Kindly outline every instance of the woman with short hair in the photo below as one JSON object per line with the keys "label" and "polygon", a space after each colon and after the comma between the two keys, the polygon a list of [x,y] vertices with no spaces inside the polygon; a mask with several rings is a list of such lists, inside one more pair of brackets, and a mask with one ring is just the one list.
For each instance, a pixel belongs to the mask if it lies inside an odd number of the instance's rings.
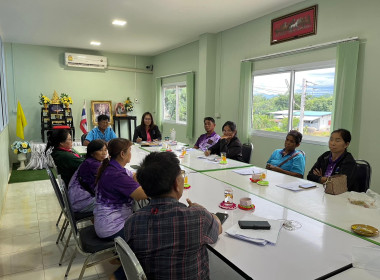
{"label": "woman with short hair", "polygon": [[161,134],[157,125],[155,125],[152,114],[149,112],[145,112],[142,116],[141,121],[141,125],[137,126],[134,132],[133,141],[134,142],[140,143],[142,141],[147,141],[149,142],[157,140],[161,140]]}
{"label": "woman with short hair", "polygon": [[329,150],[321,155],[308,174],[307,179],[319,183],[324,184],[330,176],[337,174],[345,174],[347,177],[347,185],[348,191],[358,191],[354,181],[355,180],[356,162],[352,155],[347,150],[348,147],[351,141],[351,134],[348,130],[344,129],[337,129],[331,133],[329,141]]}
{"label": "woman with short hair", "polygon": [[299,147],[302,140],[302,134],[295,130],[291,130],[287,134],[283,149],[278,149],[273,152],[266,165],[266,169],[278,172],[292,176],[303,178],[304,173],[305,169],[305,160],[304,153],[301,151],[295,149]]}

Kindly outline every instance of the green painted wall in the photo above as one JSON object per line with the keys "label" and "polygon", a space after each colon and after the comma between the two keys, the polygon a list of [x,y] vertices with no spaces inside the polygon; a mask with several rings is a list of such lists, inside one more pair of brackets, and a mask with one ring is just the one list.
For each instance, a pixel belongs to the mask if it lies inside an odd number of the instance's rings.
{"label": "green painted wall", "polygon": [[[214,115],[220,114],[221,118],[217,120],[218,124],[217,129],[219,133],[221,124],[228,120],[237,121],[239,108],[238,101],[240,74],[240,63],[242,59],[265,55],[356,36],[361,39],[359,58],[355,119],[351,149],[355,157],[368,160],[372,166],[373,171],[371,188],[380,193],[380,173],[376,172],[380,167],[379,157],[380,153],[377,145],[379,137],[377,110],[380,103],[380,96],[378,92],[378,65],[380,65],[380,57],[378,53],[380,42],[380,36],[378,36],[380,1],[374,0],[357,1],[353,0],[314,0],[301,3],[217,34],[215,51],[216,55],[215,80],[216,80],[214,97],[215,103],[209,106],[215,108]],[[271,19],[314,5],[318,3],[318,26],[316,35],[271,46],[270,41],[270,29]],[[194,61],[200,58],[195,49],[189,52],[188,45],[154,57],[156,66],[160,68],[160,74],[170,74],[179,70],[188,70],[192,67],[196,67]],[[256,165],[263,166],[274,149],[283,147],[284,138],[279,139],[257,136],[253,136],[252,141],[255,147],[251,161]],[[328,150],[327,143],[318,145],[307,143],[302,143],[300,148],[306,152],[307,158],[306,170],[308,171],[321,153]],[[194,126],[196,134],[202,132],[203,126],[200,115]],[[195,108],[204,106],[204,98],[195,100]],[[203,52],[200,36],[199,55]],[[192,46],[197,47],[197,42],[193,42]],[[298,63],[295,58],[294,64]]]}
{"label": "green painted wall", "polygon": [[[133,100],[137,98],[140,104],[135,104],[135,111],[130,115],[137,115],[139,123],[143,111],[154,109],[154,99],[151,95],[152,89],[152,74],[139,73],[110,70],[103,70],[65,67],[64,62],[64,52],[70,52],[107,56],[109,66],[145,69],[146,65],[152,64],[153,58],[147,57],[109,53],[96,52],[85,50],[77,50],[54,47],[14,44],[5,44],[10,120],[11,127],[9,131],[10,142],[16,139],[15,131],[17,102],[19,100],[23,108],[28,124],[25,129],[25,140],[41,141],[40,132],[40,106],[38,102],[39,93],[43,93],[51,98],[55,89],[60,95],[63,92],[70,95],[74,102],[72,106],[76,132],[76,140],[80,139],[82,133],[79,128],[80,119],[84,100],[87,104],[87,115],[89,126],[93,127],[91,121],[91,100],[111,100],[114,105],[119,102],[124,102],[128,96]],[[127,124],[122,122],[122,137],[127,137]]]}
{"label": "green painted wall", "polygon": [[9,126],[6,126],[0,134],[0,153],[1,157],[0,166],[0,215],[1,215],[8,184],[8,180],[10,172],[10,168],[9,159],[8,155],[10,151],[9,136]]}

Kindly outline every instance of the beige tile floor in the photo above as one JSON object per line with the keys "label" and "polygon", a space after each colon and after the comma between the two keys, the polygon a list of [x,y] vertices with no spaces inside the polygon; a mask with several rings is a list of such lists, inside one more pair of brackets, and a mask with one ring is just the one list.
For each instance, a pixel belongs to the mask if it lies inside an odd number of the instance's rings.
{"label": "beige tile floor", "polygon": [[[58,265],[63,248],[63,243],[55,244],[59,231],[56,222],[60,212],[60,208],[51,184],[49,180],[10,184],[7,191],[5,203],[0,221],[0,280],[54,280],[63,279],[69,260],[74,248],[74,241],[71,242],[62,266]],[[210,265],[210,279],[244,279],[217,257],[209,251]],[[83,279],[87,280],[96,279],[106,280],[118,266],[103,262],[86,270]],[[85,258],[78,253],[67,279],[78,279]],[[61,220],[59,228],[63,221]]]}
{"label": "beige tile floor", "polygon": [[[64,279],[64,274],[70,257],[74,248],[73,240],[61,267],[58,264],[63,248],[63,243],[55,244],[59,230],[56,226],[56,222],[60,212],[60,208],[49,180],[31,182],[10,184],[8,187],[5,203],[0,221],[0,280],[17,280],[21,279],[34,280],[47,280]],[[108,276],[118,267],[104,262],[93,267],[86,269],[84,279],[88,280],[93,279],[108,279]],[[67,279],[77,279],[85,258],[78,253]],[[63,225],[61,221],[59,226]]]}

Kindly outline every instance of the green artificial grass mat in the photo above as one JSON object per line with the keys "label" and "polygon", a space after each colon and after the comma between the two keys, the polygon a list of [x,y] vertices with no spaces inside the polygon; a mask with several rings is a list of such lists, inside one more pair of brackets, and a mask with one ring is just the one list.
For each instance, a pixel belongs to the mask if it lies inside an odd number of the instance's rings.
{"label": "green artificial grass mat", "polygon": [[[8,184],[23,182],[35,181],[40,180],[47,180],[50,178],[49,177],[46,170],[45,169],[37,170],[17,170],[18,166],[19,168],[19,163],[14,163],[12,167],[12,170],[10,178]],[[54,169],[53,172],[56,177],[55,171]]]}

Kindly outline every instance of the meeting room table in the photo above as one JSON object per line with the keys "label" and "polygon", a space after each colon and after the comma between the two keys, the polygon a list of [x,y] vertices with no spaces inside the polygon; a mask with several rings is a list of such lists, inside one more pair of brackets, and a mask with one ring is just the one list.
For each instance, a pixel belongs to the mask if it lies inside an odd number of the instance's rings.
{"label": "meeting room table", "polygon": [[[361,224],[370,225],[380,230],[380,209],[374,208],[366,208],[362,206],[351,204],[348,199],[350,196],[350,191],[339,195],[335,195],[325,194],[323,185],[312,182],[284,174],[268,170],[266,179],[270,184],[267,186],[261,186],[250,181],[251,175],[241,175],[231,170],[219,170],[221,171],[205,172],[206,175],[216,179],[277,204],[342,230],[357,237],[363,238],[380,246],[380,239],[379,235],[371,237],[365,237],[357,235],[351,231],[351,225],[356,224]],[[306,189],[299,188],[299,190],[294,191],[280,187],[284,185],[292,185],[296,186],[307,183],[311,183],[317,187]],[[258,172],[266,170],[258,167],[250,167]]]}
{"label": "meeting room table", "polygon": [[[213,213],[220,212],[227,213],[229,216],[223,226],[223,232],[216,243],[208,248],[233,268],[245,279],[324,279],[351,266],[352,259],[351,254],[352,246],[367,247],[377,247],[376,245],[331,226],[258,196],[241,188],[233,188],[233,197],[235,204],[243,197],[249,197],[255,206],[255,210],[245,211],[238,208],[234,210],[224,210],[219,207],[219,203],[224,200],[224,190],[232,185],[198,172],[189,174],[189,182],[191,188],[185,189],[180,201],[186,204],[186,197],[203,206]],[[238,223],[239,219],[252,215],[252,219],[259,217],[264,219],[281,220],[285,222],[291,221],[300,226],[292,230],[280,229],[276,244],[259,245],[231,237],[226,234],[226,230]],[[231,170],[225,171],[231,174]]]}

